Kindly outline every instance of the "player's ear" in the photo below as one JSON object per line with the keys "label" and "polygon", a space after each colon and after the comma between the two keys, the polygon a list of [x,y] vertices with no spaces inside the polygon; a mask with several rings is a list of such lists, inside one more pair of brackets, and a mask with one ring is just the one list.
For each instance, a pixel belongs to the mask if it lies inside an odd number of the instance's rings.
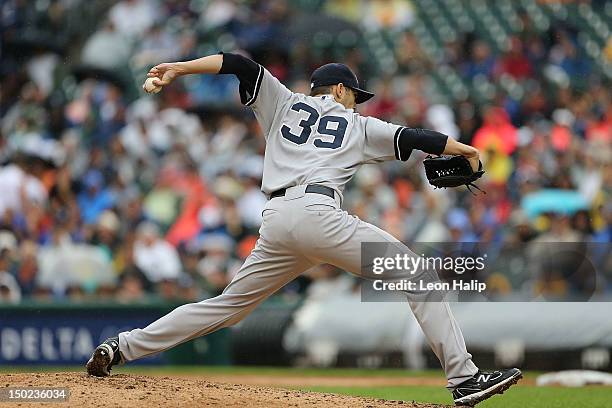
{"label": "player's ear", "polygon": [[337,89],[338,97],[339,99],[343,99],[344,95],[345,91],[346,93],[346,89],[343,84],[344,83],[340,83],[337,85]]}
{"label": "player's ear", "polygon": [[341,100],[340,86],[343,84],[337,84],[331,86],[331,93],[333,98],[338,101]]}

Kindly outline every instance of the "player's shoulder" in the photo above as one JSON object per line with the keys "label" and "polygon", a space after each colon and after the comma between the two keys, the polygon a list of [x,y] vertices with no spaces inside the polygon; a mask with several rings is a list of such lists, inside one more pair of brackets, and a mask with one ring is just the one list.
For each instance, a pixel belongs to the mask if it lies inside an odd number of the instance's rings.
{"label": "player's shoulder", "polygon": [[348,109],[339,103],[335,101],[331,95],[321,95],[313,96],[302,94],[297,94],[302,102],[318,108],[318,110],[323,111],[327,111],[334,110],[336,114],[340,114],[357,118],[362,116],[352,109]]}
{"label": "player's shoulder", "polygon": [[359,120],[368,125],[369,126],[374,126],[387,124],[390,123],[382,119],[375,117],[376,116],[359,115]]}
{"label": "player's shoulder", "polygon": [[362,126],[366,135],[393,135],[397,133],[403,126],[392,123],[373,116],[360,116],[358,119]]}
{"label": "player's shoulder", "polygon": [[370,126],[371,126],[373,122],[377,122],[381,120],[373,116],[369,116],[360,114],[356,112],[355,113],[355,120],[360,123],[363,127]]}

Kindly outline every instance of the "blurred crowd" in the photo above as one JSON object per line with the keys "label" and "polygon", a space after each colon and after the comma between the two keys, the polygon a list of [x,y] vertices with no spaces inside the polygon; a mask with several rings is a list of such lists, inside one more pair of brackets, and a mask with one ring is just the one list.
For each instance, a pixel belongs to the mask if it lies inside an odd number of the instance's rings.
{"label": "blurred crowd", "polygon": [[[487,193],[474,195],[463,189],[434,191],[425,181],[419,152],[407,162],[364,166],[346,188],[344,209],[385,229],[404,242],[481,241],[485,242],[586,241],[609,243],[612,236],[612,104],[611,81],[596,70],[577,43],[578,28],[555,21],[544,35],[533,29],[527,12],[521,14],[524,30],[509,39],[507,50],[499,53],[475,33],[466,33],[445,44],[443,60],[463,79],[497,81],[510,77],[524,89],[520,96],[498,89],[484,103],[469,94],[458,102],[433,92],[430,71],[438,62],[425,52],[411,28],[419,2],[394,1],[318,1],[146,0],[99,1],[90,7],[82,0],[21,1],[7,0],[0,3],[1,42],[0,215],[0,301],[16,302],[29,298],[137,302],[151,299],[200,300],[220,293],[254,246],[266,198],[259,190],[263,165],[264,139],[252,113],[240,106],[236,79],[228,75],[184,78],[152,97],[137,90],[149,66],[165,61],[189,59],[223,50],[243,49],[296,92],[308,92],[308,75],[314,67],[334,59],[348,63],[378,96],[359,108],[359,112],[408,126],[432,128],[480,148],[487,172],[479,186]],[[396,73],[380,74],[360,39],[349,36],[344,48],[311,46],[323,37],[309,31],[314,15],[355,32],[391,32]],[[577,204],[525,207],[525,198],[552,189],[574,193]],[[338,275],[332,268],[322,268],[289,285],[284,294],[302,293],[310,281]]]}

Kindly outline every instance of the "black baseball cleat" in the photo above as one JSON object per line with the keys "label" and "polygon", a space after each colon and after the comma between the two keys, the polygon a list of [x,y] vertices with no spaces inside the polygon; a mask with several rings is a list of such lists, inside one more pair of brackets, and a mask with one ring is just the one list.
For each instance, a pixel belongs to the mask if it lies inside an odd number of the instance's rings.
{"label": "black baseball cleat", "polygon": [[455,405],[462,406],[473,406],[487,399],[496,394],[501,394],[511,386],[515,384],[522,378],[522,373],[518,368],[513,368],[508,370],[487,372],[483,371],[479,371],[472,377],[455,388],[452,393],[454,399]]}
{"label": "black baseball cleat", "polygon": [[112,366],[122,363],[123,359],[120,351],[119,350],[119,342],[118,337],[113,337],[107,339],[95,349],[90,358],[86,364],[86,369],[88,374],[93,376],[102,377],[109,376]]}

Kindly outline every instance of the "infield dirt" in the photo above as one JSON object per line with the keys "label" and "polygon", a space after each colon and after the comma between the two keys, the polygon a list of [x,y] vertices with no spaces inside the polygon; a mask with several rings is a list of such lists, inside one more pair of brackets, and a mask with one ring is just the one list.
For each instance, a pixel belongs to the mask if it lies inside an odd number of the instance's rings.
{"label": "infield dirt", "polygon": [[[128,374],[117,374],[104,378],[95,378],[79,372],[61,372],[57,373],[28,373],[0,374],[0,387],[69,387],[70,395],[68,401],[51,405],[58,408],[73,407],[95,408],[108,407],[126,408],[137,407],[198,407],[207,406],[230,407],[370,407],[447,408],[445,405],[426,404],[402,401],[395,401],[347,396],[333,394],[301,391],[252,385],[212,382],[204,378],[159,376],[148,376]],[[1,407],[41,407],[43,403],[9,402],[0,403]]]}

